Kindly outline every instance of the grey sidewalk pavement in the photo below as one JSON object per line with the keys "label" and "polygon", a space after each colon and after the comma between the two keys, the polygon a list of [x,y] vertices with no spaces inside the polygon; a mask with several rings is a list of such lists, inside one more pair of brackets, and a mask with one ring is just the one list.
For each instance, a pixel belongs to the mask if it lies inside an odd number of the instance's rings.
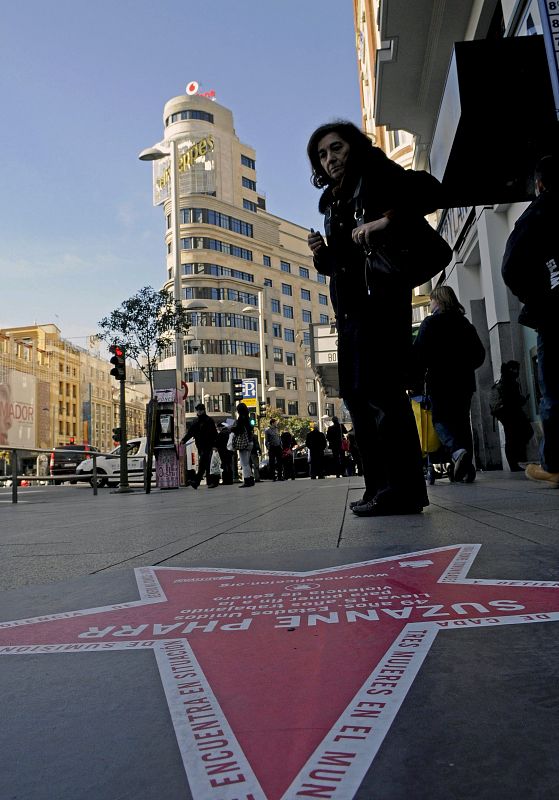
{"label": "grey sidewalk pavement", "polygon": [[[244,491],[235,486],[120,495],[102,489],[96,498],[88,486],[21,488],[17,506],[10,505],[10,490],[0,490],[0,652],[19,656],[0,660],[3,724],[0,728],[0,799],[5,800],[147,799],[242,800],[295,800],[304,796],[340,800],[526,799],[559,796],[559,767],[555,745],[559,732],[559,598],[551,614],[521,621],[546,624],[510,624],[496,616],[495,627],[464,617],[462,629],[444,631],[427,647],[379,740],[355,753],[356,773],[333,747],[305,785],[288,788],[282,770],[292,777],[302,768],[296,746],[268,755],[263,767],[253,744],[244,746],[262,788],[248,791],[225,780],[234,768],[221,764],[220,779],[204,788],[201,763],[189,761],[189,749],[181,739],[161,665],[151,653],[104,652],[46,655],[46,642],[71,642],[48,634],[51,621],[14,628],[14,636],[45,628],[36,650],[15,651],[3,622],[86,609],[124,608],[140,597],[134,567],[192,568],[202,575],[213,570],[308,572],[383,559],[401,571],[391,585],[419,593],[432,563],[459,545],[482,545],[470,554],[460,574],[478,582],[507,581],[492,608],[523,607],[531,591],[538,602],[557,590],[536,584],[559,581],[559,491],[527,481],[522,474],[482,473],[474,485],[454,485],[443,479],[429,489],[431,504],[422,515],[358,519],[347,506],[363,492],[361,478],[264,482]],[[250,640],[258,675],[262,673],[281,696],[295,697],[305,712],[292,730],[313,729],[314,709],[328,707],[329,697],[365,647],[377,647],[370,621],[360,621],[361,639],[336,640],[329,620],[319,619],[293,652],[305,649],[305,690],[297,694],[297,674],[277,674],[273,646],[261,633]],[[209,675],[230,672],[227,650],[206,654]],[[256,711],[245,696],[247,711],[237,737],[243,742]],[[289,591],[316,593],[315,577]],[[214,689],[220,703],[227,702],[232,690]],[[190,641],[211,641],[196,630]],[[400,607],[389,619],[408,619]],[[224,634],[228,647],[240,634]],[[422,629],[434,631],[432,618]],[[181,588],[184,606],[189,586]]]}

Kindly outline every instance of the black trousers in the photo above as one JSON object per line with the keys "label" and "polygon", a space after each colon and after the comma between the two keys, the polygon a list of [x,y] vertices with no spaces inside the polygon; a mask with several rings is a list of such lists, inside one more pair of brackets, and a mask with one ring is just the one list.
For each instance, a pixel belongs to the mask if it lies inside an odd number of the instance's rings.
{"label": "black trousers", "polygon": [[280,445],[270,445],[268,449],[269,461],[269,472],[272,479],[276,477],[280,479],[282,478],[282,449]]}
{"label": "black trousers", "polygon": [[210,465],[212,453],[212,449],[211,447],[204,450],[200,449],[198,452],[199,460],[198,470],[197,471],[195,481],[199,486],[204,476],[208,477],[210,473]]}
{"label": "black trousers", "polygon": [[367,498],[396,505],[427,506],[428,502],[419,437],[412,409],[403,384],[387,375],[384,380],[380,377],[377,385],[369,387],[358,395],[346,396],[344,400],[352,418],[357,445],[361,456]]}

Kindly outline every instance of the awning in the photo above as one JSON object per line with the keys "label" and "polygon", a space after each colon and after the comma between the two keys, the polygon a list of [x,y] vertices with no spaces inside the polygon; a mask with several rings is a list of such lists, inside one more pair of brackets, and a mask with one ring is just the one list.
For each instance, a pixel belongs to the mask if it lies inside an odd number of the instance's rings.
{"label": "awning", "polygon": [[541,35],[494,40],[480,40],[456,43],[454,49],[434,133],[430,155],[431,171],[442,183],[445,190],[445,205],[449,207],[487,205],[529,200],[533,195],[533,170],[538,159],[557,146],[557,122],[545,46]]}

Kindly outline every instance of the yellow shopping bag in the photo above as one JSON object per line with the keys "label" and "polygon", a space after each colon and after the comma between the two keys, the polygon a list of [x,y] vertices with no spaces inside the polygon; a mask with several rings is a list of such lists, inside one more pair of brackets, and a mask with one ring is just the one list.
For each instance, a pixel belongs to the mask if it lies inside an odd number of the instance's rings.
{"label": "yellow shopping bag", "polygon": [[431,410],[422,402],[412,399],[412,408],[414,413],[423,455],[435,452],[442,446],[433,425]]}

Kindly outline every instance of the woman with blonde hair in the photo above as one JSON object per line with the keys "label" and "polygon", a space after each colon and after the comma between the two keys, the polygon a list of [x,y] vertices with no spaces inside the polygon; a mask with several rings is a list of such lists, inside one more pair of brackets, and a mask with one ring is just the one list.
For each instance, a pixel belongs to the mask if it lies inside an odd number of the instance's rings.
{"label": "woman with blonde hair", "polygon": [[476,472],[473,460],[473,445],[470,421],[470,408],[472,396],[476,388],[475,371],[485,360],[485,349],[474,327],[465,317],[465,310],[451,287],[441,284],[430,293],[430,315],[423,320],[414,344],[414,357],[417,379],[425,384],[426,393],[431,401],[433,424],[441,442],[451,453],[455,481],[473,482]]}

